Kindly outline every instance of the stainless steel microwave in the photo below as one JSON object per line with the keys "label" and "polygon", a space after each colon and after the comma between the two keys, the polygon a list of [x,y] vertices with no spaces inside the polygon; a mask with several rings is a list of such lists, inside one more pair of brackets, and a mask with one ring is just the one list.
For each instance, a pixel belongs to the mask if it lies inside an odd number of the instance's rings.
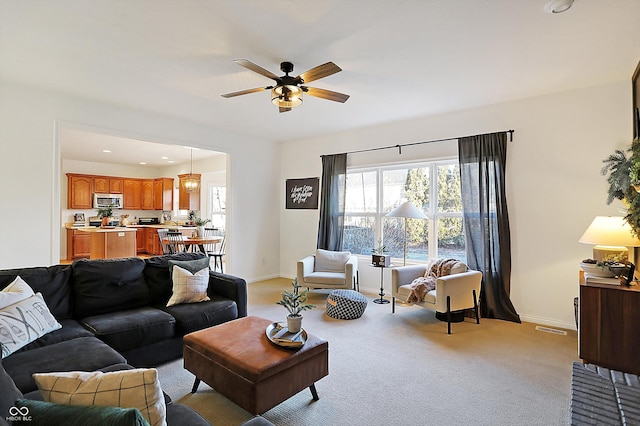
{"label": "stainless steel microwave", "polygon": [[95,193],[93,200],[93,208],[102,208],[111,207],[115,209],[123,209],[123,194],[101,194]]}

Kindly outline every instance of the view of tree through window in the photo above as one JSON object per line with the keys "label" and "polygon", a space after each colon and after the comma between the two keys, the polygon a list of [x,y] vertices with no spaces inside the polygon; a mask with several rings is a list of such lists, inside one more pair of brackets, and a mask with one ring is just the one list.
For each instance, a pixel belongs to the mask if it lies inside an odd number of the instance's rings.
{"label": "view of tree through window", "polygon": [[386,253],[402,260],[404,253],[405,229],[405,219],[386,217],[387,214],[405,200],[409,201],[426,215],[428,219],[406,219],[407,260],[426,261],[430,258],[453,258],[466,261],[465,242],[462,224],[462,213],[459,166],[456,161],[449,161],[355,170],[347,170],[345,224],[343,248],[357,254],[369,255],[374,247],[378,247],[381,243],[386,246]]}

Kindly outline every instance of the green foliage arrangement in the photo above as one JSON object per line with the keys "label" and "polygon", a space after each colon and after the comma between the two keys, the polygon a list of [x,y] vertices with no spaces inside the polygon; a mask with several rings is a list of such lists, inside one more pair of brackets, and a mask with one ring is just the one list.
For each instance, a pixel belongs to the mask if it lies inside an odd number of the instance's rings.
{"label": "green foliage arrangement", "polygon": [[113,213],[113,206],[110,206],[106,207],[97,209],[97,215],[99,218],[110,217]]}
{"label": "green foliage arrangement", "polygon": [[608,175],[607,180],[609,185],[607,193],[607,204],[611,204],[614,199],[621,200],[627,207],[627,213],[624,218],[629,224],[635,236],[640,237],[640,193],[637,191],[640,190],[640,141],[636,138],[632,143],[631,147],[626,151],[632,153],[628,158],[624,151],[618,150],[603,160],[604,165],[601,171],[602,175]]}
{"label": "green foliage arrangement", "polygon": [[316,307],[315,306],[307,303],[307,289],[299,293],[300,284],[299,286],[296,278],[292,281],[293,291],[284,291],[281,293],[282,299],[276,303],[285,307],[289,312],[290,316],[298,317],[302,311],[308,310]]}
{"label": "green foliage arrangement", "polygon": [[191,210],[188,215],[189,220],[193,222],[195,226],[203,226],[212,221],[209,219],[203,219],[199,217],[195,214],[195,211]]}

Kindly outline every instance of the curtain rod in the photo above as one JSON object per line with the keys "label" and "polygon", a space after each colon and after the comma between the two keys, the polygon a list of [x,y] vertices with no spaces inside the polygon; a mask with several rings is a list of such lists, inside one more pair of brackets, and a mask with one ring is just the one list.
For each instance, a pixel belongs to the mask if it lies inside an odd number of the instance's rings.
{"label": "curtain rod", "polygon": [[[476,136],[478,135],[470,135],[466,136],[461,136],[457,137],[440,139],[402,144],[390,146],[381,147],[365,149],[346,152],[346,154],[351,154],[367,152],[389,149],[393,149],[398,148],[399,154],[403,153],[401,151],[402,147],[424,144],[447,141],[468,137]],[[509,133],[509,139],[511,143],[513,140],[513,135],[514,131],[515,130],[511,129],[503,132]],[[322,158],[326,155],[321,155]],[[495,133],[500,133],[498,132],[492,132]]]}

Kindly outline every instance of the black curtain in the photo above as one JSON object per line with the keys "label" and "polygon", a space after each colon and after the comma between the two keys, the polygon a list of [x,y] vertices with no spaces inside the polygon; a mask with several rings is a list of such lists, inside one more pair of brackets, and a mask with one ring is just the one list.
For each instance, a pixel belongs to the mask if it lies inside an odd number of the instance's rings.
{"label": "black curtain", "polygon": [[505,175],[507,140],[506,132],[496,133],[460,138],[458,144],[461,181],[462,202],[468,266],[483,273],[480,301],[482,316],[512,321],[520,323],[520,319],[510,300],[511,248],[509,223],[505,191]]}
{"label": "black curtain", "polygon": [[342,250],[344,222],[344,210],[346,186],[346,175],[347,153],[342,154],[328,155],[322,156],[322,163],[323,169],[321,185],[320,202],[320,210],[317,248],[327,250],[338,251]]}

